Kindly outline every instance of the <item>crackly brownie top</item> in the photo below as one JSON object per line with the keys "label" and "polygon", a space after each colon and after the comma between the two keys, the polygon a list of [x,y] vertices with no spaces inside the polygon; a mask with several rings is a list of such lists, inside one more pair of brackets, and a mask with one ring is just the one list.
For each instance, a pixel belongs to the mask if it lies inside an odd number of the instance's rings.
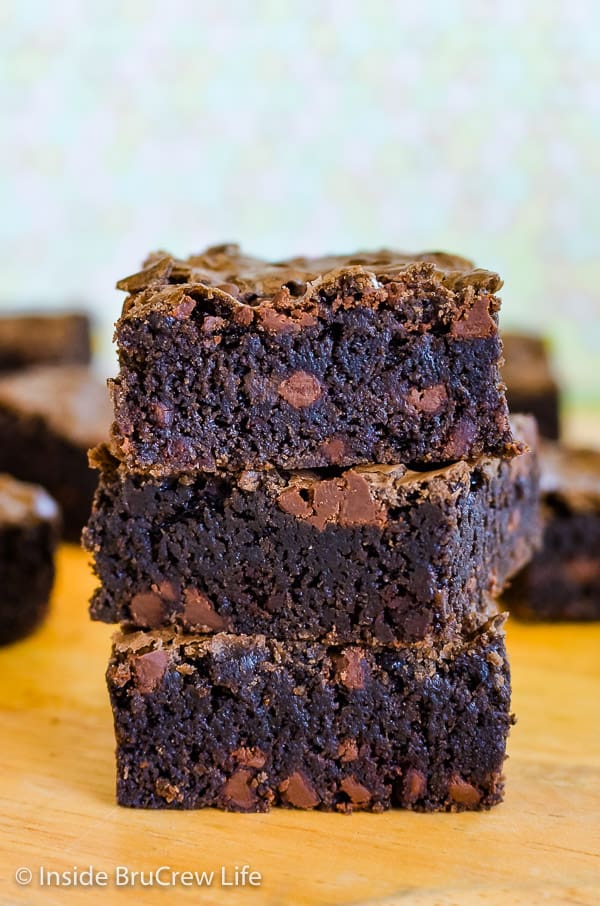
{"label": "crackly brownie top", "polygon": [[[162,251],[149,255],[142,271],[120,281],[116,286],[130,294],[123,307],[123,320],[143,317],[151,312],[182,319],[190,317],[198,302],[213,301],[212,318],[232,320],[241,327],[258,326],[268,331],[282,331],[312,325],[324,310],[355,307],[392,308],[402,312],[408,329],[423,330],[435,323],[456,326],[456,336],[490,335],[496,328],[494,316],[500,303],[493,295],[503,283],[496,273],[477,268],[467,259],[439,252],[408,254],[386,250],[317,258],[299,257],[273,263],[244,255],[236,244],[211,247],[201,254],[180,260]],[[485,295],[485,307],[480,303]]]}
{"label": "crackly brownie top", "polygon": [[57,434],[86,449],[100,443],[108,437],[112,414],[108,393],[105,385],[88,367],[75,365],[58,365],[37,367],[0,377],[0,407],[9,409],[19,415],[38,417],[46,421]]}
{"label": "crackly brownie top", "polygon": [[560,501],[574,510],[592,511],[600,512],[600,451],[596,450],[573,448],[556,443],[544,442],[541,446],[541,492],[547,501]]}
{"label": "crackly brownie top", "polygon": [[0,474],[0,525],[17,525],[25,523],[46,522],[56,522],[59,515],[58,506],[52,497],[41,487],[20,481],[7,474]]}

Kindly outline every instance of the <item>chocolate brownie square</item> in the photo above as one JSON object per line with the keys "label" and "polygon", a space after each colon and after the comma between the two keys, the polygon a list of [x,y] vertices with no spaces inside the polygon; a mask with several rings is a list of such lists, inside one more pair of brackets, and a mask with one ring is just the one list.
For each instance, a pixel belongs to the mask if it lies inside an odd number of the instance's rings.
{"label": "chocolate brownie square", "polygon": [[471,636],[437,648],[422,644],[397,648],[370,646],[330,647],[318,642],[281,642],[262,636],[229,635],[183,636],[168,630],[116,634],[107,675],[117,739],[117,794],[120,805],[143,808],[191,809],[212,806],[236,811],[261,812],[273,805],[306,809],[379,811],[395,806],[423,811],[485,809],[500,801],[503,793],[502,769],[510,723],[510,678],[500,617]]}
{"label": "chocolate brownie square", "polygon": [[66,539],[77,541],[88,517],[96,482],[93,471],[88,467],[87,450],[108,437],[111,417],[109,400],[105,385],[85,366],[70,365],[66,366],[42,366],[0,376],[0,470],[8,472],[23,480],[41,484],[56,498],[62,509]]}
{"label": "chocolate brownie square", "polygon": [[515,577],[505,595],[505,602],[515,614],[525,618],[548,620],[600,620],[600,451],[575,449],[548,443],[542,446],[541,461],[541,493],[544,530],[542,547],[526,568]]}
{"label": "chocolate brownie square", "polygon": [[90,328],[89,316],[79,312],[57,312],[47,313],[19,312],[8,315],[0,315],[0,371],[9,371],[36,365],[65,364],[89,364],[91,355]]}
{"label": "chocolate brownie square", "polygon": [[5,474],[0,474],[0,645],[18,640],[32,632],[43,619],[47,611],[50,594],[54,578],[54,555],[59,533],[59,510],[57,504],[42,488],[21,482]]}
{"label": "chocolate brownie square", "polygon": [[540,537],[535,421],[530,417],[515,418],[515,435],[533,450],[509,459],[490,456],[417,472],[404,466],[366,465],[349,469],[284,472],[276,469],[217,475],[198,474],[159,479],[130,473],[102,447],[94,456],[102,471],[91,517],[83,536],[84,546],[92,553],[100,584],[91,603],[92,618],[152,628],[175,623],[182,631],[221,631],[340,642],[398,642],[450,635],[489,614],[489,596],[498,594],[508,579],[529,560]]}
{"label": "chocolate brownie square", "polygon": [[129,293],[116,331],[121,371],[111,385],[115,411],[113,438],[115,452],[131,471],[162,475],[193,471],[237,470],[273,466],[287,470],[373,463],[383,464],[452,461],[514,452],[500,370],[501,348],[497,326],[501,280],[497,274],[474,268],[470,261],[440,253],[405,255],[389,251],[316,259],[297,258],[273,264],[243,256],[237,246],[220,246],[181,262],[161,252],[149,258],[145,270],[117,284]]}
{"label": "chocolate brownie square", "polygon": [[550,439],[559,439],[559,389],[552,370],[546,345],[542,338],[526,334],[512,333],[502,333],[505,362],[501,372],[506,384],[506,394],[510,411],[528,413],[536,417],[541,436]]}

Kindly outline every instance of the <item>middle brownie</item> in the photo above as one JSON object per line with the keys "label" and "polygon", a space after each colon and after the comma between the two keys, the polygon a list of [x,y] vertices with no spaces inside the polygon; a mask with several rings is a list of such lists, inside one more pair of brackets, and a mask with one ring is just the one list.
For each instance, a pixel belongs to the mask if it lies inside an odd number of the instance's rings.
{"label": "middle brownie", "polygon": [[[101,476],[92,515],[84,535],[84,546],[93,553],[100,585],[91,602],[91,617],[108,622],[125,622],[152,629],[173,623],[185,631],[263,633],[278,639],[316,639],[334,642],[373,641],[386,644],[446,636],[480,622],[490,613],[490,600],[530,556],[539,539],[537,459],[533,452],[512,458],[481,457],[473,463],[460,462],[419,473],[404,466],[373,465],[313,472],[245,471],[234,476],[198,474],[159,479],[130,473],[102,446],[94,454]],[[521,416],[513,422],[517,436],[534,447],[534,421]]]}

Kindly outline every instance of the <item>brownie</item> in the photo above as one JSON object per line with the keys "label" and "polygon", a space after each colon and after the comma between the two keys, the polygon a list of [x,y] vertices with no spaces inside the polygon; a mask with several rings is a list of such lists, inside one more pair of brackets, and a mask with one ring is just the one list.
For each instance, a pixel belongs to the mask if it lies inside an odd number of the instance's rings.
{"label": "brownie", "polygon": [[559,389],[552,370],[545,342],[541,337],[517,333],[502,333],[505,361],[502,371],[503,378],[506,384],[506,393],[510,412],[532,413],[536,418],[541,436],[550,439],[558,439],[560,431],[559,418]]}
{"label": "brownie", "polygon": [[116,329],[121,371],[111,385],[115,411],[113,441],[116,454],[131,470],[163,475],[196,470],[215,471],[273,466],[288,469],[348,466],[362,463],[437,462],[474,458],[482,453],[505,454],[513,451],[504,390],[499,373],[501,346],[497,326],[499,275],[476,268],[467,260],[437,252],[410,256],[388,251],[317,259],[297,258],[273,264],[242,255],[237,246],[226,244],[181,261],[161,252],[150,257],[143,271],[117,284],[129,293]]}
{"label": "brownie", "polygon": [[506,605],[520,617],[548,620],[600,620],[600,451],[573,449],[548,442],[542,447],[541,464],[541,489],[543,524],[543,545],[528,566],[514,579],[506,594]]}
{"label": "brownie", "polygon": [[56,364],[89,364],[91,355],[90,324],[88,315],[78,312],[63,312],[41,313],[19,312],[11,315],[0,315],[0,371],[8,371],[37,365]]}
{"label": "brownie", "polygon": [[[530,557],[539,537],[537,457],[533,451],[508,459],[489,456],[418,472],[403,466],[367,465],[346,469],[288,472],[273,469],[232,474],[198,474],[160,479],[131,473],[102,447],[94,456],[102,472],[92,514],[83,537],[101,583],[91,602],[91,617],[108,622],[124,621],[147,629],[175,623],[182,631],[264,633],[278,639],[299,638],[337,642],[370,642],[395,643],[453,634],[489,613],[489,600]],[[535,421],[530,417],[515,418],[515,435],[535,449]]]}
{"label": "brownie", "polygon": [[169,630],[116,634],[107,675],[117,738],[117,795],[120,805],[147,808],[195,808],[214,806],[235,811],[266,812],[271,805],[346,811],[357,809],[380,811],[395,805],[421,811],[483,809],[500,802],[503,792],[502,768],[510,723],[510,677],[500,616],[472,636],[437,648],[422,644],[401,647],[329,647],[321,643],[281,642],[258,635],[181,636]]}
{"label": "brownie", "polygon": [[57,504],[42,488],[21,482],[6,474],[0,474],[0,644],[5,644],[18,640],[33,631],[45,616],[54,579],[54,554],[59,532],[59,510]]}
{"label": "brownie", "polygon": [[108,437],[111,416],[109,398],[104,384],[85,366],[67,365],[63,366],[42,366],[5,375],[0,378],[0,470],[8,472],[23,480],[40,483],[58,500],[63,513],[65,536],[70,540],[77,541],[88,516],[96,483],[94,473],[88,467],[87,450]]}

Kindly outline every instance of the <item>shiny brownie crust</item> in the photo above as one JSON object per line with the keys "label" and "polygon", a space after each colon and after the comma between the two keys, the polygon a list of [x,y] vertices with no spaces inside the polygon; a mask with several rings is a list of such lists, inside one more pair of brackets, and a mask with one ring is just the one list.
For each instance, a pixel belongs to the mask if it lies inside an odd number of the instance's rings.
{"label": "shiny brownie crust", "polygon": [[345,811],[356,809],[379,811],[395,806],[423,811],[485,809],[500,801],[503,793],[502,768],[510,723],[510,678],[500,617],[469,639],[435,649],[422,645],[402,647],[328,647],[318,643],[280,642],[260,636],[181,636],[169,631],[121,633],[116,636],[107,675],[117,738],[117,796],[121,806],[184,809],[212,806],[235,811],[261,812],[273,805]]}
{"label": "shiny brownie crust", "polygon": [[213,471],[273,466],[285,469],[348,466],[359,463],[442,462],[513,451],[504,392],[499,373],[501,349],[497,326],[499,277],[466,261],[440,253],[408,256],[387,252],[323,259],[295,259],[275,265],[242,256],[236,246],[222,246],[181,262],[163,253],[151,256],[144,271],[119,283],[129,294],[116,330],[121,371],[111,385],[115,412],[113,439],[115,452],[131,470],[163,475],[194,470]]}
{"label": "shiny brownie crust", "polygon": [[[495,608],[491,599],[531,556],[539,537],[537,457],[533,451],[509,459],[482,457],[473,464],[461,462],[435,470],[416,472],[401,466],[362,466],[339,471],[287,473],[274,470],[229,476],[199,475],[159,480],[130,474],[102,448],[95,455],[103,471],[83,543],[92,554],[100,584],[91,602],[91,617],[108,622],[127,622],[147,629],[172,624],[184,631],[262,633],[281,639],[300,638],[342,642],[378,642],[388,644],[447,636],[481,622]],[[516,418],[515,434],[535,449],[535,427],[532,419]]]}

